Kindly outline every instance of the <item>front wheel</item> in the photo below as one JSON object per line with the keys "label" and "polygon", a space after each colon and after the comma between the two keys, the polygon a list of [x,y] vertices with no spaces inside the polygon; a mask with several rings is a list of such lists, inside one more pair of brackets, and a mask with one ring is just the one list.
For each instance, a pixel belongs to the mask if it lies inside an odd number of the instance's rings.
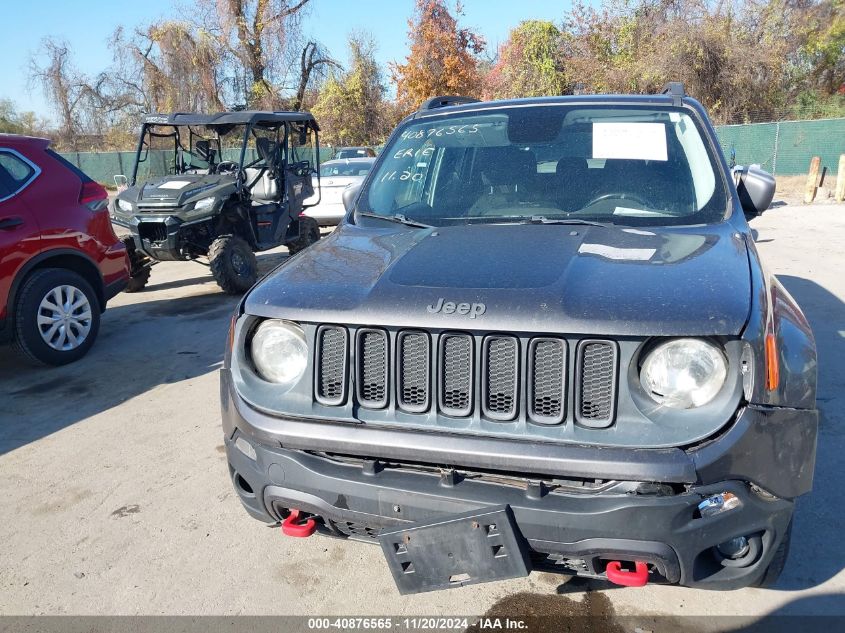
{"label": "front wheel", "polygon": [[791,519],[783,539],[780,544],[766,570],[762,577],[753,586],[764,588],[771,587],[775,584],[785,567],[789,552],[792,532],[792,521]]}
{"label": "front wheel", "polygon": [[290,255],[294,255],[320,240],[320,231],[319,226],[316,220],[307,216],[300,216],[298,219],[299,225],[299,236],[296,241],[286,244]]}
{"label": "front wheel", "polygon": [[24,283],[15,304],[14,348],[23,358],[33,364],[62,365],[78,360],[86,354],[96,339],[100,324],[100,305],[95,291],[83,277],[71,270],[56,268],[36,270]]}
{"label": "front wheel", "polygon": [[130,279],[124,291],[128,293],[138,292],[144,289],[150,278],[151,270],[149,260],[147,257],[137,251],[135,241],[131,235],[122,239],[130,261]]}
{"label": "front wheel", "polygon": [[219,286],[228,294],[240,294],[246,291],[256,283],[258,270],[256,257],[249,244],[243,239],[234,235],[227,235],[217,238],[211,245],[208,252],[211,271]]}

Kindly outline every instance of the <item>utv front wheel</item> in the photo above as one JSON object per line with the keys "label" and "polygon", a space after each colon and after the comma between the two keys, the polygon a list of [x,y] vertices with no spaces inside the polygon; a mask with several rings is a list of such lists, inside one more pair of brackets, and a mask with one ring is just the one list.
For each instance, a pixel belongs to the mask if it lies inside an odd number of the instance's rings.
{"label": "utv front wheel", "polygon": [[143,290],[149,281],[151,270],[148,259],[136,250],[135,239],[129,235],[122,240],[126,248],[130,262],[130,278],[127,286],[124,291],[128,293],[133,293]]}
{"label": "utv front wheel", "polygon": [[310,217],[306,216],[301,216],[298,220],[300,225],[299,236],[297,240],[286,245],[290,255],[294,255],[320,240],[320,230],[317,221]]}
{"label": "utv front wheel", "polygon": [[227,294],[240,294],[249,289],[257,281],[257,261],[251,248],[247,242],[238,236],[228,235],[217,238],[211,245],[208,252],[211,271],[218,284]]}

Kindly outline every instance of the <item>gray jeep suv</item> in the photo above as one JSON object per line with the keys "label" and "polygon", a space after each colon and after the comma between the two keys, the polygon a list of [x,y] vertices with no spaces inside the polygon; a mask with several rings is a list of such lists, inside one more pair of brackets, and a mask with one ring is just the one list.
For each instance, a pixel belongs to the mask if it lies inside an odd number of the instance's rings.
{"label": "gray jeep suv", "polygon": [[765,210],[774,194],[772,177],[754,168],[728,168],[702,105],[672,84],[660,95],[555,97],[489,102],[453,97],[434,98],[399,124],[362,185],[345,193],[348,214],[334,234],[288,260],[245,295],[234,318],[221,381],[223,424],[230,474],[246,511],[293,537],[322,533],[380,544],[400,592],[410,593],[523,575],[534,569],[589,576],[633,587],[656,581],[718,590],[773,583],[786,562],[795,499],[811,490],[817,432],[815,343],[805,317],[781,284],[762,267],[746,218]]}

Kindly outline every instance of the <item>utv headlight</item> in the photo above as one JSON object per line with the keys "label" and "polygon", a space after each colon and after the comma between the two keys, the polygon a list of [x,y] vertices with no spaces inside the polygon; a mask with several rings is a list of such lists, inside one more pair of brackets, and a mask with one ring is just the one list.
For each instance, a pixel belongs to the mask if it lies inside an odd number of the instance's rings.
{"label": "utv headlight", "polygon": [[201,199],[194,204],[194,211],[204,211],[212,209],[216,201],[216,197],[209,197]]}
{"label": "utv headlight", "polygon": [[127,201],[118,198],[117,202],[117,206],[119,210],[127,213],[132,211],[132,204]]}
{"label": "utv headlight", "polygon": [[302,329],[292,322],[275,319],[270,319],[261,323],[256,330],[251,343],[251,353],[253,362],[258,373],[262,378],[270,382],[291,386],[299,380],[305,371],[308,360],[307,344]]}
{"label": "utv headlight", "polygon": [[727,375],[727,364],[723,352],[713,344],[697,339],[686,338],[673,340],[659,345],[649,352],[641,366],[640,379],[642,386],[652,399],[661,404],[671,408],[686,409],[703,406],[712,400],[722,388]]}
{"label": "utv headlight", "polygon": [[217,199],[213,197],[208,197],[199,200],[185,212],[185,217],[188,219],[202,216],[213,210]]}

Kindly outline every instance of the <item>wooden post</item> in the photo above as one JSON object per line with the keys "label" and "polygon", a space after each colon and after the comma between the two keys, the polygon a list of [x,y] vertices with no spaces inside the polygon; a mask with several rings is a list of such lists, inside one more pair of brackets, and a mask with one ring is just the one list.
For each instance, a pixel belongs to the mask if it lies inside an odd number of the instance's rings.
{"label": "wooden post", "polygon": [[835,197],[836,202],[841,203],[845,198],[845,154],[841,154],[839,158],[837,178],[836,182]]}
{"label": "wooden post", "polygon": [[818,175],[820,166],[820,157],[815,156],[811,159],[810,166],[805,188],[804,203],[808,204],[812,203],[816,195]]}

